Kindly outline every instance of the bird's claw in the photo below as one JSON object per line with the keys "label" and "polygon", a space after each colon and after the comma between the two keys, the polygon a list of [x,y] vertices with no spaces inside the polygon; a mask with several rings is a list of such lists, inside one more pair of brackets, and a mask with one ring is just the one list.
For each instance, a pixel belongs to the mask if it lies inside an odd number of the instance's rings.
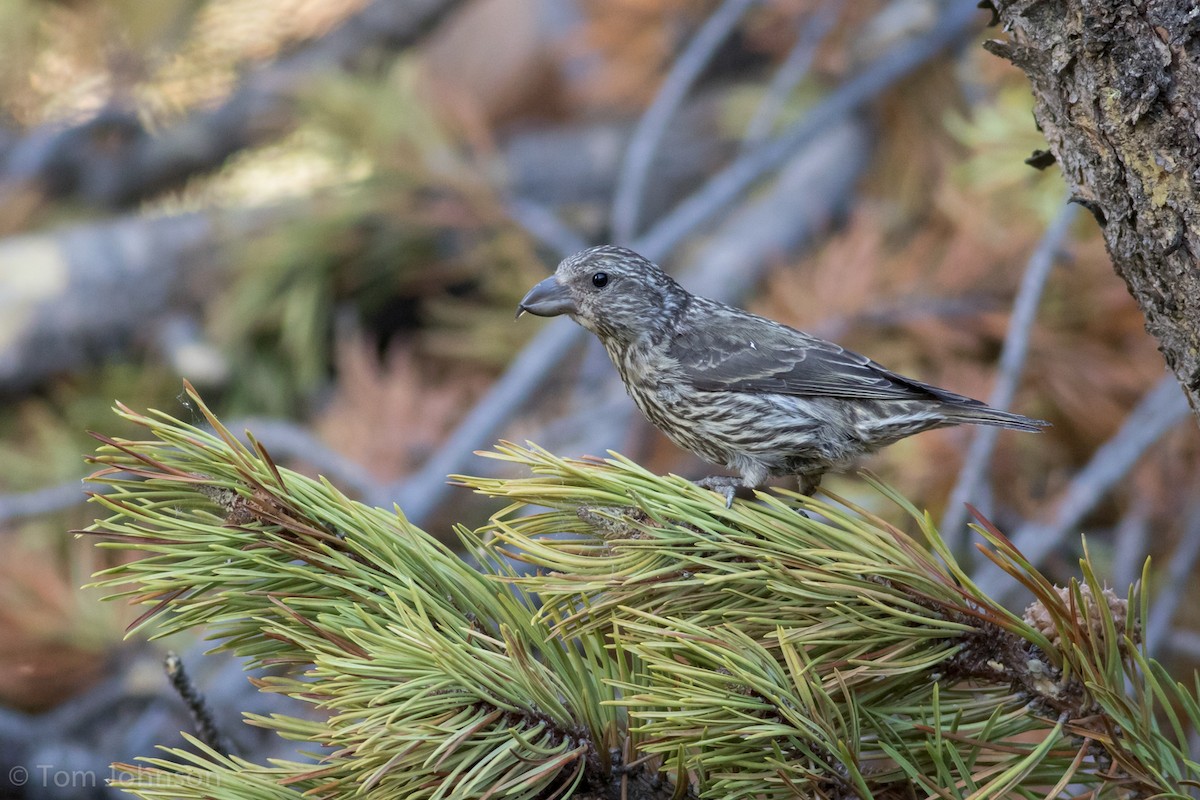
{"label": "bird's claw", "polygon": [[723,495],[725,499],[725,509],[731,508],[736,491],[741,482],[736,478],[728,476],[711,476],[693,482],[698,486],[711,490]]}

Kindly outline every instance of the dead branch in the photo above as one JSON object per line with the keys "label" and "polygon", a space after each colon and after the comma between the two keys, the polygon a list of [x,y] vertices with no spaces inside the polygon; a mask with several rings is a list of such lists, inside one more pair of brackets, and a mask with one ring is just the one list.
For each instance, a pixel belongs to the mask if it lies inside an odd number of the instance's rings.
{"label": "dead branch", "polygon": [[808,74],[817,48],[833,28],[841,13],[843,4],[837,0],[826,0],[810,15],[806,17],[795,44],[773,76],[759,104],[746,128],[742,143],[742,150],[746,151],[768,139],[788,99],[799,84]]}

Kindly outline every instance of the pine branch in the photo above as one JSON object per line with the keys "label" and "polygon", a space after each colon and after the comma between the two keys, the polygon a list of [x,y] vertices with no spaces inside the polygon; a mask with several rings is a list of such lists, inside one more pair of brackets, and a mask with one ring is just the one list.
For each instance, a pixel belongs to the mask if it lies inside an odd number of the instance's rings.
{"label": "pine branch", "polygon": [[[119,415],[151,431],[153,440],[133,441],[97,436],[104,444],[92,460],[102,468],[92,479],[111,482],[113,492],[92,499],[114,513],[88,530],[144,556],[101,573],[100,587],[151,608],[133,627],[156,623],[155,637],[203,625],[228,648],[258,664],[289,664],[304,670],[303,675],[261,678],[260,689],[290,695],[328,713],[322,720],[256,716],[252,722],[335,750],[320,767],[291,763],[274,772],[283,784],[323,797],[361,786],[377,786],[406,797],[477,796],[492,788],[506,797],[546,797],[612,781],[611,757],[622,713],[605,681],[618,672],[600,637],[582,637],[570,643],[552,637],[546,625],[533,620],[528,598],[474,569],[398,514],[353,503],[331,486],[276,467],[261,446],[240,444],[187,387],[215,434],[153,412],[143,416],[121,406]],[[136,775],[128,788],[145,797],[190,779],[185,772],[143,780]],[[235,783],[245,769],[239,767],[222,780]],[[206,760],[214,772],[234,762]]]}
{"label": "pine branch", "polygon": [[[1142,639],[1149,613],[1144,591],[1120,598],[1098,581],[1085,550],[1080,580],[1055,588],[989,522],[978,516],[983,553],[1038,599],[1018,618],[973,584],[927,516],[878,483],[878,498],[903,512],[916,537],[865,508],[778,491],[725,509],[723,498],[675,476],[657,476],[624,458],[572,460],[504,442],[491,456],[532,474],[509,480],[459,477],[458,482],[508,502],[485,528],[459,534],[481,569],[475,569],[398,514],[353,503],[328,484],[277,468],[261,445],[239,443],[188,388],[214,434],[157,413],[118,412],[152,434],[144,442],[100,437],[95,479],[113,487],[93,500],[113,513],[90,531],[142,556],[104,573],[100,585],[150,609],[134,627],[156,625],[155,636],[203,625],[223,648],[294,671],[256,681],[261,690],[285,694],[313,707],[308,716],[249,717],[249,722],[327,749],[320,762],[255,765],[198,744],[130,768],[122,786],[142,798],[340,797],[365,790],[413,798],[742,798],[1073,797],[1086,788],[1097,796],[1186,797],[1200,770],[1188,754],[1188,732],[1200,729],[1197,697],[1150,658]],[[503,567],[508,556],[530,562],[537,573],[520,577]]]}
{"label": "pine branch", "polygon": [[[530,468],[535,477],[517,480],[458,479],[477,490],[513,502],[490,527],[493,550],[538,566],[539,574],[515,581],[544,600],[542,615],[564,636],[613,629],[621,649],[640,658],[643,670],[620,684],[636,730],[647,737],[647,753],[686,753],[686,764],[713,797],[791,797],[797,790],[821,797],[886,796],[909,785],[948,797],[991,797],[1061,784],[1054,798],[1069,784],[1185,797],[1183,786],[1200,775],[1200,765],[1189,758],[1186,728],[1200,726],[1195,697],[1148,658],[1141,640],[1147,598],[1140,593],[1121,600],[1099,582],[1085,557],[1082,581],[1060,590],[1048,583],[996,529],[980,517],[984,553],[1039,599],[1020,619],[975,587],[927,516],[881,485],[880,494],[907,511],[922,537],[916,540],[877,516],[833,496],[827,503],[782,491],[724,509],[722,498],[674,476],[659,477],[616,455],[604,462],[563,460],[539,449],[504,444],[491,456]],[[531,504],[553,509],[530,517],[518,511]],[[1126,682],[1140,688],[1128,697]]]}

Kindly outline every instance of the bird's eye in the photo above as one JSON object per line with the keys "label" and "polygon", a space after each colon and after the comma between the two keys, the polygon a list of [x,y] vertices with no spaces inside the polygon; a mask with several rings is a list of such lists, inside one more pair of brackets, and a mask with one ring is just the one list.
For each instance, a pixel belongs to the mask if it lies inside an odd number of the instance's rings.
{"label": "bird's eye", "polygon": [[604,272],[598,272],[592,275],[592,283],[597,288],[603,288],[608,284],[609,280],[608,274]]}

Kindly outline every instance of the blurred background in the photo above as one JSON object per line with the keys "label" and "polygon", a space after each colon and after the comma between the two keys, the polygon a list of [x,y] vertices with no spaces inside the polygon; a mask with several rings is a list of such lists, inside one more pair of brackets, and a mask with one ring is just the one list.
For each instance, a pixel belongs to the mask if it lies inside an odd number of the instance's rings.
{"label": "blurred background", "polygon": [[[1146,637],[1175,675],[1187,680],[1200,662],[1200,600],[1193,577],[1200,548],[1196,425],[1124,285],[1113,272],[1092,216],[1073,205],[1035,125],[1025,76],[982,49],[990,14],[960,0],[154,0],[3,0],[0,16],[0,797],[104,797],[109,762],[148,753],[191,725],[159,669],[162,646],[122,640],[135,613],[79,587],[111,557],[68,533],[92,521],[81,484],[92,431],[133,436],[109,410],[114,400],[195,420],[180,394],[189,379],[233,430],[251,429],[281,464],[326,477],[359,500],[402,507],[414,521],[449,541],[452,521],[477,526],[496,508],[444,483],[446,474],[496,469],[473,453],[500,438],[534,441],[565,456],[620,451],[656,470],[701,478],[709,469],[666,441],[638,416],[601,349],[565,320],[511,319],[520,296],[570,251],[605,242],[629,245],[662,264],[689,288],[838,341],[901,372],[1053,422],[1041,436],[956,429],[926,433],[892,447],[865,465],[944,523],[944,534],[966,559],[976,559],[962,503],[973,502],[1060,582],[1077,573],[1081,534],[1118,594],[1145,573],[1155,603]],[[205,643],[175,642],[242,755],[257,761],[287,749],[237,722],[241,710],[271,711],[229,659],[199,658]],[[826,480],[828,489],[903,521],[854,475]],[[1025,601],[981,564],[980,582],[1019,609]]]}

